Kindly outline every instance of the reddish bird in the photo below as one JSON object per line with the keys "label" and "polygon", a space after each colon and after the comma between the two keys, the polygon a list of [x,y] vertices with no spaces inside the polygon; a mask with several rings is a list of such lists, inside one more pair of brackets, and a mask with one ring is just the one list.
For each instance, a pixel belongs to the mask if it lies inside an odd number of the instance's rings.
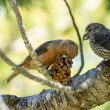
{"label": "reddish bird", "polygon": [[[73,58],[78,54],[78,47],[76,43],[72,41],[67,39],[68,40],[54,40],[48,41],[42,44],[36,49],[35,50],[36,54],[37,53],[39,59],[42,64],[42,66],[44,66],[48,69],[52,64],[53,63],[55,58],[57,57],[55,56],[62,55],[66,55],[70,58],[72,59]],[[35,61],[31,58],[32,57],[28,55],[24,61],[20,64],[20,66],[28,69],[37,69],[36,66]],[[19,74],[19,71],[15,69],[12,69],[15,71],[7,78],[7,82],[10,82],[13,78]]]}

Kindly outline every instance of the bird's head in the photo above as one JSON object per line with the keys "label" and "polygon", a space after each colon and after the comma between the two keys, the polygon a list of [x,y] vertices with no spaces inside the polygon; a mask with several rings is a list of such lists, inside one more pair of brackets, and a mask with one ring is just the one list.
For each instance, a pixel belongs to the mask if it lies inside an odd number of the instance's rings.
{"label": "bird's head", "polygon": [[98,23],[92,23],[88,25],[87,26],[85,30],[85,33],[83,37],[83,40],[88,40],[91,36],[92,38],[93,34],[98,33],[96,32],[102,31],[100,30],[106,27],[102,24]]}
{"label": "bird's head", "polygon": [[71,58],[74,58],[78,53],[78,47],[76,43],[74,41],[70,40],[66,39],[68,40],[65,40],[64,39],[63,44],[65,48],[64,49],[66,50],[64,50],[67,56]]}

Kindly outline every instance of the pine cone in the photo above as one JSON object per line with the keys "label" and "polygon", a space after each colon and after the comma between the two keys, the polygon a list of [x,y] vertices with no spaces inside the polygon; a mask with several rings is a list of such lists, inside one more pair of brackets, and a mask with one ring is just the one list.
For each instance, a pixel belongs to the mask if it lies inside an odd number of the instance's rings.
{"label": "pine cone", "polygon": [[57,56],[54,61],[54,62],[49,69],[50,69],[51,72],[52,70],[52,74],[51,75],[53,80],[57,81],[64,84],[67,84],[71,77],[71,71],[72,63],[72,59],[68,58],[70,57],[64,56],[59,56],[61,55]]}

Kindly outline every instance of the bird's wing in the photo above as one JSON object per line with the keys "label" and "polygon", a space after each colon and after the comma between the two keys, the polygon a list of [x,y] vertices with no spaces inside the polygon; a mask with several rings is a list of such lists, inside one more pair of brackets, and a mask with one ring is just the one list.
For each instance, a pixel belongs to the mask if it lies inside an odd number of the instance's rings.
{"label": "bird's wing", "polygon": [[110,50],[110,31],[106,32],[104,34],[104,32],[96,34],[95,35],[95,42],[102,47],[108,50]]}
{"label": "bird's wing", "polygon": [[[35,51],[37,54],[38,55],[42,54],[47,51],[48,48],[47,48],[50,43],[52,43],[52,41],[48,41],[42,44],[37,48],[36,47]],[[32,60],[31,56],[28,55],[26,58],[20,65],[21,66]]]}
{"label": "bird's wing", "polygon": [[35,49],[35,51],[37,54],[38,55],[42,54],[48,50],[48,46],[52,43],[54,43],[52,41],[48,41],[44,43],[39,46],[39,47]]}
{"label": "bird's wing", "polygon": [[53,41],[48,41],[39,46],[35,51],[38,55],[43,54],[45,52],[49,49],[49,46],[54,45],[58,45],[63,41],[61,40],[51,40]]}
{"label": "bird's wing", "polygon": [[31,56],[28,55],[26,58],[19,66],[23,66],[24,65],[28,62],[32,60]]}
{"label": "bird's wing", "polygon": [[[36,52],[38,56],[42,54],[47,51],[48,51],[49,47],[49,45],[54,44],[55,45],[60,44],[62,40],[51,40],[53,41],[48,41],[42,44],[37,48],[35,49],[35,53]],[[20,64],[21,66],[32,60],[31,56],[28,55],[24,61]]]}

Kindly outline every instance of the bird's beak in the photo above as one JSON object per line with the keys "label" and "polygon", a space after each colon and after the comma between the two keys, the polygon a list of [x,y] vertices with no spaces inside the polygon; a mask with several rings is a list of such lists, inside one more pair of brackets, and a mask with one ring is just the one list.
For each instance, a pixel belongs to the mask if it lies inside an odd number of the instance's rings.
{"label": "bird's beak", "polygon": [[83,37],[83,40],[88,40],[89,38],[89,34],[88,36],[86,32]]}

